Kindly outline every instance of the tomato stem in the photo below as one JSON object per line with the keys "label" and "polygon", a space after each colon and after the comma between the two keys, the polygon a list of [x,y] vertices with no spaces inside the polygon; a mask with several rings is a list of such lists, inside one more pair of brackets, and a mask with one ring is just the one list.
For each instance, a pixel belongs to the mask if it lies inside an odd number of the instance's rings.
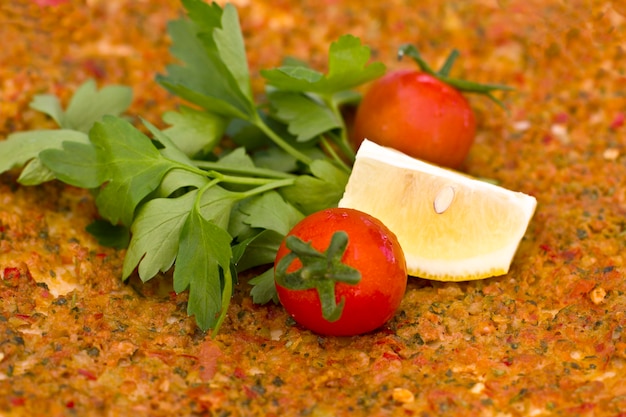
{"label": "tomato stem", "polygon": [[[344,296],[337,304],[335,292],[335,286],[339,281],[351,285],[357,285],[361,279],[361,275],[358,270],[343,263],[342,259],[348,244],[348,234],[344,231],[337,231],[333,235],[327,249],[323,253],[312,247],[311,242],[305,242],[297,236],[291,235],[287,237],[285,242],[286,246],[291,252],[284,256],[278,263],[276,267],[275,278],[278,284],[290,290],[303,290],[314,289],[318,292],[323,318],[330,322],[334,322],[340,318],[345,304]],[[288,273],[286,269],[298,258],[302,265],[298,270]]]}
{"label": "tomato stem", "polygon": [[403,44],[398,50],[398,59],[401,60],[404,56],[408,56],[415,61],[422,71],[446,83],[460,91],[480,94],[487,97],[507,111],[507,109],[503,102],[493,95],[493,91],[506,91],[513,90],[513,88],[502,84],[483,84],[450,77],[449,74],[454,63],[459,55],[458,50],[454,49],[449,55],[439,71],[434,71],[425,61],[415,46],[411,44]]}

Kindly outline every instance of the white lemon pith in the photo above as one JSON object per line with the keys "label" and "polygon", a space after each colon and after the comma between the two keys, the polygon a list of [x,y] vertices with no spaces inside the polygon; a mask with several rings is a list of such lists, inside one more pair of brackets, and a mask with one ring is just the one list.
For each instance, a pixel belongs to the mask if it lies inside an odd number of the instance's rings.
{"label": "white lemon pith", "polygon": [[536,208],[536,198],[523,193],[516,192],[446,169],[415,159],[393,149],[380,146],[366,139],[360,146],[352,172],[339,206],[361,210],[379,219],[396,235],[405,254],[409,275],[444,281],[458,281],[480,279],[507,273]]}

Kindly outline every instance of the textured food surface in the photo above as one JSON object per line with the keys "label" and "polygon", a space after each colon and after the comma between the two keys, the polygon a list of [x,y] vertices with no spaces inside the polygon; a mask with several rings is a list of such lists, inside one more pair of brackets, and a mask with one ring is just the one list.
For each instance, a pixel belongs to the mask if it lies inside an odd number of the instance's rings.
{"label": "textured food surface", "polygon": [[[453,47],[462,54],[452,73],[475,81],[506,83],[516,89],[504,97],[508,113],[482,97],[469,97],[477,113],[478,137],[462,169],[470,174],[537,197],[538,207],[507,276],[462,283],[442,283],[412,278],[399,312],[383,329],[364,336],[348,338],[319,337],[297,326],[278,305],[253,305],[246,280],[242,278],[221,331],[215,340],[198,330],[186,313],[186,294],[175,295],[168,275],[143,284],[135,277],[125,283],[120,280],[124,252],[102,247],[83,230],[97,215],[90,193],[55,182],[36,187],[16,186],[17,172],[0,175],[0,416],[200,415],[319,416],[466,416],[619,415],[626,412],[626,292],[624,256],[626,201],[625,50],[626,10],[622,1],[542,0],[392,1],[237,0],[255,90],[261,93],[260,69],[278,65],[283,57],[293,55],[323,69],[329,44],[346,32],[360,37],[390,69],[411,66],[408,61],[396,62],[395,49],[404,42],[414,43],[433,66],[440,65]],[[166,24],[182,12],[179,1],[93,0],[20,0],[0,2],[0,138],[21,130],[53,127],[54,123],[27,107],[34,94],[55,93],[65,103],[80,84],[92,77],[101,85],[119,83],[134,87],[132,112],[162,127],[161,115],[178,103],[153,81],[169,60]]]}

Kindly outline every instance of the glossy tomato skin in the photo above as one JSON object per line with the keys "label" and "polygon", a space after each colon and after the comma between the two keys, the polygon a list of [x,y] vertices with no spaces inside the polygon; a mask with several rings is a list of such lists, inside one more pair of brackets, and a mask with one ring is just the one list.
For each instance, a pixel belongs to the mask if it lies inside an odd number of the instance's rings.
{"label": "glossy tomato skin", "polygon": [[[336,321],[330,322],[323,317],[318,293],[315,289],[299,290],[291,290],[276,284],[279,299],[286,310],[300,325],[319,334],[334,336],[348,336],[362,334],[375,330],[392,318],[399,306],[405,293],[407,283],[406,260],[395,235],[377,219],[358,210],[343,208],[331,208],[310,215],[295,226],[287,235],[294,235],[306,242],[311,242],[312,247],[322,252],[326,250],[335,231],[342,230],[348,234],[348,245],[342,259],[344,263],[361,271],[361,281],[355,285],[337,283],[335,287],[335,296],[337,303],[345,296],[345,304],[341,317]],[[284,240],[277,253],[275,265],[289,252]],[[295,259],[287,269],[287,272],[293,272],[301,267],[300,259]]]}
{"label": "glossy tomato skin", "polygon": [[466,157],[474,140],[476,129],[475,116],[467,100],[459,91],[430,75],[416,70],[396,70],[388,73],[374,82],[365,93],[357,111],[354,123],[352,139],[356,147],[366,138],[383,146],[389,146],[416,158],[450,168],[459,168]]}

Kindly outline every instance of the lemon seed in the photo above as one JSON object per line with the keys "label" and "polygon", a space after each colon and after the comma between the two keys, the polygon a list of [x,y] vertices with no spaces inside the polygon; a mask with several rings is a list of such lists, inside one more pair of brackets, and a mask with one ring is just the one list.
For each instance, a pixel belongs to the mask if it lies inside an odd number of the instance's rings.
{"label": "lemon seed", "polygon": [[434,200],[433,205],[434,209],[437,214],[441,214],[445,212],[449,208],[452,203],[455,196],[455,189],[451,186],[446,186],[438,192]]}

